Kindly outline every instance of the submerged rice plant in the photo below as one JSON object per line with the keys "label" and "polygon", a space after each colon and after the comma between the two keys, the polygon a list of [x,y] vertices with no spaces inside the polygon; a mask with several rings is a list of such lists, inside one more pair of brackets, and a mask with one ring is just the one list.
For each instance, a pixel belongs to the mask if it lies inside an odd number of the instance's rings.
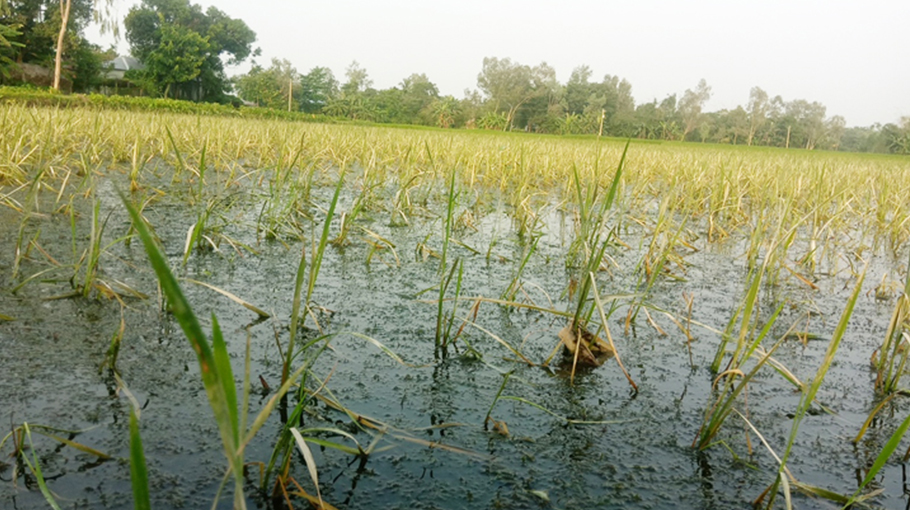
{"label": "submerged rice plant", "polygon": [[[641,474],[664,469],[654,456],[633,469],[608,459],[656,451],[698,472],[672,488],[688,506],[710,506],[690,494],[697,478],[719,507],[744,494],[737,487],[771,487],[749,499],[795,506],[799,491],[845,503],[876,502],[870,483],[896,471],[889,462],[908,426],[880,412],[904,393],[910,277],[892,307],[886,292],[863,294],[864,261],[887,277],[901,272],[910,230],[910,163],[895,157],[461,131],[425,130],[111,111],[31,108],[4,102],[0,111],[0,192],[5,252],[0,253],[0,335],[15,347],[21,335],[52,359],[58,335],[90,344],[90,370],[71,373],[122,394],[121,377],[150,382],[141,367],[167,363],[193,373],[171,341],[174,318],[194,352],[211,414],[209,425],[227,463],[217,483],[195,482],[216,500],[233,480],[233,507],[363,506],[358,491],[396,495],[371,505],[404,506],[398,487],[468,480],[457,494],[471,505],[522,508],[548,501],[561,506],[595,506],[609,496],[632,506],[655,491],[640,486]],[[856,467],[839,457],[838,470],[872,467],[855,485],[794,475],[811,421],[840,407],[825,391],[831,377],[850,388],[854,406],[872,410],[858,433]],[[122,433],[137,509],[153,506],[165,472],[156,450],[156,397],[125,407],[87,413],[106,435]],[[17,464],[12,479],[35,480],[30,488],[52,507],[69,495],[54,496],[54,458],[23,423],[4,440]],[[40,382],[42,367],[24,346],[3,360],[30,360],[22,386]],[[252,323],[221,309],[224,296],[256,314]],[[66,328],[33,320],[36,310],[65,314]],[[826,345],[818,330],[839,314],[841,318]],[[858,432],[839,422],[822,422],[845,438]],[[867,361],[848,357],[877,348],[870,377]],[[71,438],[48,438],[97,458]],[[848,330],[850,316],[863,314],[863,331]],[[157,290],[164,307],[142,302]],[[149,263],[130,241],[138,236]],[[131,197],[118,200],[116,189],[130,189]],[[207,334],[202,309],[212,310]]]}

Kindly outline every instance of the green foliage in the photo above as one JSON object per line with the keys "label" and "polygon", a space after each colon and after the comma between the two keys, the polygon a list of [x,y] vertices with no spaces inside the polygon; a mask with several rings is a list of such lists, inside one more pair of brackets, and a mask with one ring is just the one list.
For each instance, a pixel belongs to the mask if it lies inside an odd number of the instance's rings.
{"label": "green foliage", "polygon": [[207,37],[203,37],[194,31],[174,24],[162,24],[160,28],[160,41],[158,46],[146,56],[144,60],[146,65],[145,73],[163,94],[166,99],[172,85],[193,80],[200,75],[202,66],[205,62],[210,48]]}
{"label": "green foliage", "polygon": [[242,99],[255,103],[259,106],[277,109],[288,109],[288,91],[292,91],[291,111],[299,111],[301,89],[293,85],[300,80],[300,76],[296,69],[286,60],[273,59],[272,64],[267,70],[259,66],[254,66],[249,73],[239,76],[233,81]]}
{"label": "green foliage", "polygon": [[[13,61],[37,65],[47,68],[53,68],[57,39],[61,25],[60,2],[51,0],[33,0],[20,2],[10,2],[5,11],[0,12],[0,83],[12,83],[16,78],[10,73]],[[63,48],[64,69],[63,76],[72,83],[74,91],[87,91],[98,82],[101,71],[101,53],[97,47],[89,43],[81,34],[91,20],[95,4],[94,0],[73,0],[67,25]]]}
{"label": "green foliage", "polygon": [[460,113],[461,107],[458,101],[453,96],[446,96],[434,100],[426,107],[432,116],[432,120],[437,127],[444,128],[450,128],[455,124],[456,116]]}
{"label": "green foliage", "polygon": [[131,408],[130,411],[130,460],[131,482],[134,499],[134,510],[147,510],[151,508],[147,467],[141,438],[136,410]]}
{"label": "green foliage", "polygon": [[339,87],[338,83],[331,70],[325,67],[314,67],[310,72],[300,77],[300,89],[299,98],[300,108],[307,113],[320,113],[330,100],[338,95]]}
{"label": "green foliage", "polygon": [[[494,57],[488,57],[483,59],[483,68],[477,79],[478,88],[486,94],[493,112],[505,114],[506,120],[504,128],[512,129],[520,109],[527,103],[536,98],[545,97],[552,93],[556,93],[557,85],[555,78],[555,71],[544,62],[534,68],[514,62],[507,58],[501,59]],[[519,127],[529,125],[526,118],[523,123],[518,123]]]}
{"label": "green foliage", "polygon": [[256,37],[254,32],[241,20],[231,18],[215,7],[210,7],[204,13],[201,7],[186,0],[143,0],[142,4],[132,8],[124,20],[127,40],[130,44],[132,55],[146,64],[145,74],[166,97],[173,88],[176,96],[196,100],[225,101],[226,80],[222,58],[230,65],[240,63],[253,53],[252,45]]}
{"label": "green foliage", "polygon": [[86,93],[96,89],[101,84],[104,62],[117,56],[110,51],[103,51],[96,45],[91,44],[80,38],[77,45],[67,46],[66,56],[72,70],[73,91]]}
{"label": "green foliage", "polygon": [[16,38],[23,34],[17,30],[18,25],[8,25],[0,23],[0,79],[9,77],[9,71],[15,64],[15,49],[23,47],[22,43],[17,42]]}
{"label": "green foliage", "polygon": [[477,127],[482,129],[495,130],[504,130],[508,124],[508,119],[505,114],[489,112],[483,115],[477,122]]}
{"label": "green foliage", "polygon": [[356,95],[364,92],[372,86],[372,81],[368,76],[367,72],[355,59],[346,70],[347,82],[341,88],[342,93],[349,96]]}
{"label": "green foliage", "polygon": [[316,117],[312,115],[261,108],[235,108],[231,106],[215,103],[199,103],[170,99],[123,96],[108,96],[97,94],[82,95],[76,94],[65,95],[46,90],[22,87],[0,87],[0,103],[13,102],[29,106],[43,106],[63,108],[89,108],[140,111],[150,111],[196,115],[278,119],[312,122],[334,122],[333,119]]}

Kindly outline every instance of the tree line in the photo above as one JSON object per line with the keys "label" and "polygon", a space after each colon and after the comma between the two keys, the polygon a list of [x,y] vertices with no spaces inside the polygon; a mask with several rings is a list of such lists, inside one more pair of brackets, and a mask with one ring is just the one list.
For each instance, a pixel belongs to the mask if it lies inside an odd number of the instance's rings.
{"label": "tree line", "polygon": [[576,67],[566,83],[559,83],[552,67],[544,63],[532,67],[504,58],[484,58],[477,80],[477,91],[467,91],[462,99],[439,93],[438,87],[424,74],[411,74],[395,86],[385,89],[373,88],[367,72],[355,61],[347,68],[343,84],[325,67],[315,67],[305,74],[299,73],[287,60],[273,59],[269,68],[255,65],[249,73],[233,78],[233,85],[241,98],[261,106],[385,123],[430,125],[445,128],[453,127],[521,131],[569,135],[592,135],[793,148],[910,154],[910,117],[904,117],[899,124],[848,127],[840,115],[828,116],[824,104],[800,99],[787,101],[778,95],[773,97],[760,87],[753,87],[745,105],[707,113],[703,108],[712,95],[711,87],[703,80],[680,96],[673,94],[661,100],[636,104],[629,81],[610,74],[595,82],[589,66]]}
{"label": "tree line", "polygon": [[[254,64],[250,72],[228,80],[223,67],[259,55],[253,47],[257,35],[241,20],[232,18],[213,6],[204,11],[189,0],[145,0],[131,8],[123,23],[132,55],[144,63],[145,70],[129,72],[126,77],[151,96],[223,103],[242,100],[264,107],[382,123],[415,124],[451,128],[472,128],[572,135],[592,135],[777,147],[910,154],[910,117],[903,117],[899,123],[848,128],[842,116],[828,116],[824,104],[801,99],[787,100],[754,86],[743,106],[711,112],[704,111],[713,89],[703,80],[681,94],[636,104],[629,81],[609,74],[597,82],[589,66],[576,67],[565,84],[558,82],[554,68],[544,63],[532,67],[506,58],[485,57],[477,78],[477,87],[460,98],[442,94],[426,74],[414,73],[391,88],[375,89],[367,71],[355,61],[348,67],[341,83],[327,67],[315,67],[303,75],[286,60],[273,59],[268,67]],[[0,0],[0,81],[10,78],[8,70],[18,62],[49,64],[60,45],[56,45],[57,35],[66,33],[61,52],[75,91],[91,91],[101,83],[102,61],[113,56],[88,43],[80,33],[96,12],[94,0]],[[64,21],[69,11],[69,30]]]}

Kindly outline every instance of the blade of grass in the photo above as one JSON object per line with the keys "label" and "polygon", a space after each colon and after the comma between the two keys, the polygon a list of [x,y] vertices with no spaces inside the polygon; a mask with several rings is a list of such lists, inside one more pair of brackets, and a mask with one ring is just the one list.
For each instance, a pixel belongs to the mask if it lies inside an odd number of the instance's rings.
{"label": "blade of grass", "polygon": [[32,441],[30,428],[26,422],[23,426],[29,446],[29,451],[32,458],[30,462],[28,456],[24,451],[20,451],[20,456],[35,476],[40,491],[51,508],[55,510],[61,510],[59,506],[48,488],[42,472],[39,460],[35,451],[34,445]]}
{"label": "blade of grass", "polygon": [[[166,259],[154,240],[142,217],[126,196],[118,190],[120,196],[132,219],[134,228],[142,241],[150,262],[155,272],[163,292],[167,298],[173,313],[191,346],[196,354],[204,387],[217,425],[219,429],[225,454],[235,474],[236,492],[235,501],[245,507],[242,497],[243,486],[242,471],[242,457],[238,457],[236,394],[230,399],[225,389],[226,383],[234,384],[230,374],[222,374],[218,368],[219,364],[207,342],[206,337],[198,320],[177,281],[170,269]],[[234,409],[230,409],[230,402],[234,402]]]}
{"label": "blade of grass", "polygon": [[134,499],[134,510],[151,510],[149,485],[146,462],[139,430],[138,419],[134,410],[131,406],[130,413],[130,462],[131,482]]}
{"label": "blade of grass", "polygon": [[184,278],[181,280],[208,288],[228,298],[238,304],[252,311],[262,318],[269,318],[271,315],[252,304],[225,290],[219,288],[210,284],[189,278]]}
{"label": "blade of grass", "polygon": [[324,506],[319,486],[318,475],[315,460],[303,437],[301,435],[298,429],[292,427],[290,430],[293,435],[298,447],[306,462],[309,474],[316,489],[320,507]]}

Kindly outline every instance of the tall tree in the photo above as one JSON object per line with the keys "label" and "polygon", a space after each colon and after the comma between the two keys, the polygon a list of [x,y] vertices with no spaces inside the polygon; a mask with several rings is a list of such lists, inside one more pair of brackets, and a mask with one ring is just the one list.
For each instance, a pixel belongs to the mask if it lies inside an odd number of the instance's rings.
{"label": "tall tree", "polygon": [[[82,31],[93,18],[93,13],[103,21],[103,28],[111,28],[110,20],[105,15],[111,0],[19,0],[11,2],[0,1],[4,8],[0,12],[0,26],[9,27],[2,30],[5,35],[0,35],[0,54],[19,63],[29,63],[53,69],[49,84],[59,87],[64,78],[68,80],[78,76],[82,84],[94,81],[89,73],[98,73],[100,69],[97,61],[100,57],[94,46],[88,43],[82,35]],[[64,69],[64,60],[68,65]]]}
{"label": "tall tree", "polygon": [[337,96],[339,88],[338,83],[331,70],[325,67],[314,67],[306,74],[300,77],[300,104],[303,111],[309,113],[315,113],[320,111],[327,105],[329,101]]}
{"label": "tall tree", "polygon": [[751,146],[753,142],[755,135],[767,120],[767,116],[770,105],[768,94],[762,89],[756,86],[751,89],[748,105],[749,125],[749,130],[747,140],[747,145]]}
{"label": "tall tree", "polygon": [[565,110],[564,105],[564,88],[557,80],[555,70],[544,61],[537,66],[531,68],[531,86],[533,94],[525,103],[513,120],[528,130],[538,132],[547,132],[547,124],[551,119],[563,116]]}
{"label": "tall tree", "polygon": [[695,89],[696,90],[687,89],[683,95],[679,102],[678,110],[683,124],[683,129],[681,133],[680,140],[685,139],[686,136],[697,128],[703,108],[705,104],[711,96],[711,87],[707,85],[705,80],[701,79]]}
{"label": "tall tree", "polygon": [[372,81],[369,77],[367,72],[355,59],[348,67],[345,73],[347,81],[341,88],[341,92],[346,95],[354,95],[362,93],[372,86]]}
{"label": "tall tree", "polygon": [[[255,34],[242,20],[231,18],[215,7],[210,7],[204,12],[199,5],[191,4],[189,0],[142,0],[141,4],[130,9],[124,21],[127,39],[130,44],[132,55],[145,63],[154,52],[161,65],[151,70],[147,69],[146,74],[150,81],[167,89],[176,85],[181,96],[210,101],[224,101],[227,87],[227,80],[224,74],[224,64],[234,65],[241,62],[254,53],[252,46],[256,38]],[[185,43],[198,39],[189,35],[190,31],[207,44],[191,44],[199,54],[181,56],[189,61],[201,61],[196,74],[191,72],[179,73],[179,77],[193,76],[177,82],[168,82],[157,75],[166,65],[160,58],[169,55],[178,56],[167,48],[177,36]],[[172,40],[164,39],[167,32]],[[168,80],[178,75],[174,73]]]}
{"label": "tall tree", "polygon": [[62,66],[62,61],[64,40],[72,6],[72,0],[60,0],[61,7],[60,11],[61,15],[61,22],[57,40],[56,48],[54,74],[53,87],[56,91],[60,89],[60,81]]}
{"label": "tall tree", "polygon": [[587,65],[582,65],[573,70],[565,86],[565,91],[566,113],[571,114],[580,115],[584,113],[589,104],[592,93],[592,85],[589,81],[593,73]]}
{"label": "tall tree", "polygon": [[479,88],[487,97],[496,112],[504,112],[506,120],[505,129],[511,129],[518,111],[525,103],[534,98],[549,91],[546,85],[551,68],[544,63],[533,69],[529,66],[511,62],[509,58],[499,59],[495,57],[486,57],[483,61],[482,70],[477,79]]}
{"label": "tall tree", "polygon": [[9,77],[10,70],[15,64],[14,58],[16,53],[16,49],[24,46],[17,41],[18,36],[23,35],[17,29],[19,25],[8,25],[0,23],[0,79]]}
{"label": "tall tree", "polygon": [[190,81],[198,77],[205,62],[210,48],[208,39],[189,29],[179,25],[171,24],[165,24],[161,27],[160,41],[158,47],[146,56],[145,63],[146,67],[145,71],[154,81],[165,98],[169,97],[170,88],[176,84]]}
{"label": "tall tree", "polygon": [[292,110],[299,110],[299,99],[302,94],[300,88],[292,85],[300,80],[300,75],[289,61],[273,58],[271,66],[266,70],[256,64],[249,72],[234,79],[234,83],[241,97],[258,105],[278,109],[285,109],[290,104]]}
{"label": "tall tree", "polygon": [[415,73],[401,81],[400,87],[402,94],[402,117],[398,122],[423,123],[435,123],[432,115],[429,110],[429,106],[439,98],[438,86],[431,82],[425,74],[419,74]]}
{"label": "tall tree", "polygon": [[[64,52],[64,45],[66,41],[67,28],[69,24],[71,9],[73,5],[73,0],[60,0],[60,27],[58,32],[57,43],[55,49],[55,61],[53,87],[55,90],[59,90]],[[94,2],[94,6],[99,8],[94,10],[94,18],[101,21],[102,33],[111,28],[109,9],[113,3],[113,0],[105,0],[104,5],[97,1]]]}
{"label": "tall tree", "polygon": [[841,143],[846,127],[846,120],[841,115],[836,115],[825,121],[825,138],[827,147],[832,150],[839,150]]}

